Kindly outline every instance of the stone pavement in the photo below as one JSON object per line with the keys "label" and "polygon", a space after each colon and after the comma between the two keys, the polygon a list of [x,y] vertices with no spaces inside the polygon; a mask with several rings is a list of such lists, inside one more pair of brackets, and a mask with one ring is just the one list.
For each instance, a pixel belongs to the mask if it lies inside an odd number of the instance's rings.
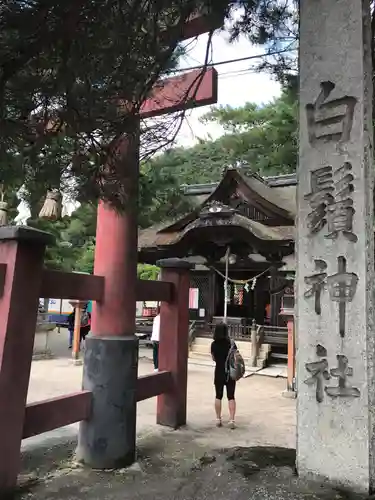
{"label": "stone pavement", "polygon": [[[259,377],[259,381],[253,376],[239,383],[237,393],[239,410],[238,415],[238,425],[243,427],[242,438],[247,444],[262,443],[276,444],[283,446],[294,446],[294,431],[295,405],[280,396],[286,385],[286,381],[282,379],[270,379],[266,377]],[[71,353],[67,348],[67,331],[55,336],[52,346],[52,353],[58,355],[53,359],[34,361],[32,365],[28,396],[28,403],[78,391],[81,387],[82,373],[82,366],[74,366],[70,357]],[[209,367],[189,365],[188,407],[189,423],[197,428],[209,430],[214,420],[213,408],[213,370]],[[137,429],[141,432],[148,432],[155,429],[156,398],[141,402],[138,406]],[[48,442],[53,444],[56,439],[76,436],[78,424],[73,425],[39,436],[28,439],[23,442],[24,450]],[[151,361],[152,353],[151,349],[140,348],[139,376],[152,372],[152,366]],[[278,401],[279,413],[275,413],[275,397]],[[266,416],[270,425],[274,431],[269,431],[266,422]],[[262,411],[253,411],[257,407],[262,407]]]}
{"label": "stone pavement", "polygon": [[[295,453],[295,401],[281,397],[285,386],[285,380],[254,375],[239,382],[237,390],[238,412],[238,428],[232,432],[225,426],[221,429],[216,429],[213,410],[212,368],[190,365],[189,370],[188,401],[188,426],[176,432],[155,425],[155,398],[138,404],[138,462],[132,468],[115,471],[94,471],[80,467],[74,460],[77,425],[49,434],[24,441],[17,499],[42,500],[131,500],[194,500],[284,500],[345,500],[361,498],[330,488],[326,485],[303,481],[296,477],[294,469]],[[65,358],[33,362],[28,401],[40,399],[79,390],[81,381],[81,367],[72,366],[67,354]],[[153,370],[147,351],[142,351],[139,372],[143,374]]]}

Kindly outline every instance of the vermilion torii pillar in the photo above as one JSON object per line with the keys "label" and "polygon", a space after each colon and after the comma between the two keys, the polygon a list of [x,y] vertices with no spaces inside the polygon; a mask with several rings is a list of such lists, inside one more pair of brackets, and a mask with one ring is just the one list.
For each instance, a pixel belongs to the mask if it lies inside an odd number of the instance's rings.
{"label": "vermilion torii pillar", "polygon": [[[94,468],[110,468],[128,465],[135,461],[136,439],[136,392],[138,361],[138,343],[135,333],[137,266],[137,226],[139,162],[139,131],[135,131],[130,137],[119,141],[117,153],[122,160],[128,197],[125,213],[118,213],[103,201],[99,203],[98,214],[94,273],[105,277],[104,300],[93,307],[92,334],[86,341],[83,387],[93,393],[93,410],[91,419],[81,423],[77,453],[78,459]],[[217,102],[217,72],[213,69],[195,71],[158,83],[154,91],[141,107],[140,118],[148,118]],[[203,33],[217,27],[204,23],[198,17],[193,20],[192,30],[186,29],[184,33],[185,38]]]}
{"label": "vermilion torii pillar", "polygon": [[[134,335],[135,328],[136,298],[137,228],[137,213],[139,161],[138,154],[139,149],[138,132],[129,139],[125,139],[118,146],[122,156],[127,177],[128,206],[123,214],[116,213],[105,203],[99,202],[98,212],[94,274],[105,277],[105,298],[103,302],[95,304],[93,310],[92,331],[95,336],[99,332],[106,332],[106,335]],[[195,70],[177,77],[167,79],[158,84],[156,90],[141,107],[140,118],[150,118],[195,107],[205,106],[217,102],[217,71],[211,67],[202,74],[202,70]]]}

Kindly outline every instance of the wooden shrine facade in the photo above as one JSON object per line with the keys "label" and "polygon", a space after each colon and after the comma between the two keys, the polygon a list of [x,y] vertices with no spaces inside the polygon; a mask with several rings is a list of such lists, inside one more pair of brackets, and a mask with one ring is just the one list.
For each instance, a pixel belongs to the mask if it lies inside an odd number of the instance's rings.
{"label": "wooden shrine facade", "polygon": [[154,264],[161,258],[176,257],[188,259],[194,266],[191,276],[190,309],[192,318],[210,323],[223,317],[225,295],[224,288],[225,264],[227,251],[229,256],[229,278],[227,298],[227,308],[228,322],[248,324],[255,320],[257,324],[286,325],[286,316],[282,314],[282,308],[293,309],[294,259],[294,230],[296,181],[293,175],[264,179],[255,174],[246,174],[240,169],[228,168],[217,185],[186,186],[184,190],[196,206],[189,214],[174,222],[140,231],[139,238],[139,262]]}

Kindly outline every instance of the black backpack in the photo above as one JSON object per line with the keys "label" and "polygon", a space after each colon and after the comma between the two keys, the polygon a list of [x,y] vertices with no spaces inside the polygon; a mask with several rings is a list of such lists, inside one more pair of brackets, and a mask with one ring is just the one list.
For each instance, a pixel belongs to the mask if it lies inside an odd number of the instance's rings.
{"label": "black backpack", "polygon": [[226,370],[227,378],[236,381],[240,380],[244,376],[245,372],[245,365],[244,360],[242,356],[236,346],[232,339],[231,344],[227,357],[226,362]]}

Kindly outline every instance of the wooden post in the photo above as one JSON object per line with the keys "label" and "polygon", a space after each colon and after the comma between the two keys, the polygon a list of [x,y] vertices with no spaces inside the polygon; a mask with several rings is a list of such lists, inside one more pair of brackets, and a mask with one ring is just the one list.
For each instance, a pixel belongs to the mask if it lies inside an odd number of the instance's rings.
{"label": "wooden post", "polygon": [[53,237],[47,233],[23,226],[8,226],[0,228],[0,262],[7,266],[3,292],[0,296],[0,434],[1,451],[0,470],[0,497],[3,498],[12,492],[16,486],[20,460],[20,449],[23,432],[24,418],[32,356],[35,330],[37,319],[45,246],[53,241]]}
{"label": "wooden post", "polygon": [[74,360],[78,360],[79,358],[80,352],[81,334],[80,336],[81,330],[81,322],[82,306],[80,302],[79,301],[74,305],[75,311],[75,319],[74,326],[73,341],[73,345],[72,356]]}
{"label": "wooden post", "polygon": [[294,322],[293,318],[290,318],[287,323],[288,333],[288,390],[294,391],[295,371],[295,350],[294,327]]}
{"label": "wooden post", "polygon": [[283,397],[296,398],[297,395],[295,385],[295,365],[296,367],[295,358],[295,341],[294,320],[294,316],[289,316],[287,321],[288,335],[288,346],[287,377],[287,390],[283,392]]}
{"label": "wooden post", "polygon": [[171,371],[173,379],[173,390],[169,393],[158,396],[157,407],[157,424],[171,427],[175,429],[186,424],[187,384],[189,316],[188,312],[189,290],[190,279],[189,275],[190,263],[179,259],[166,259],[157,263],[162,269],[162,280],[173,283],[174,287],[173,299],[171,303],[162,302],[161,309],[160,340],[159,351],[159,371]]}
{"label": "wooden post", "polygon": [[252,368],[257,366],[258,354],[258,350],[257,331],[257,327],[255,319],[253,319],[251,329],[251,364]]}

